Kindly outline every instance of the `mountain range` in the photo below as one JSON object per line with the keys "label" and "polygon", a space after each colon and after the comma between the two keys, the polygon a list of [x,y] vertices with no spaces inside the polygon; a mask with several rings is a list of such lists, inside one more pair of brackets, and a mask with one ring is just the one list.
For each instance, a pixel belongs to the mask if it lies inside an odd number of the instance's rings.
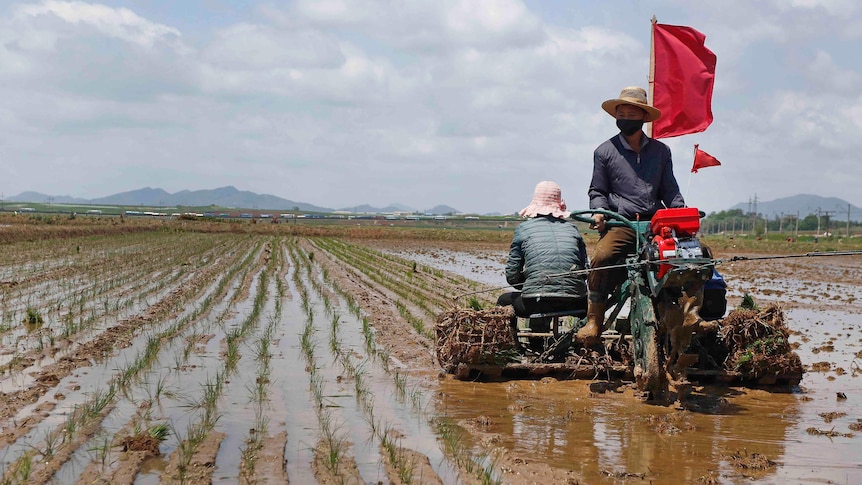
{"label": "mountain range", "polygon": [[746,203],[738,203],[728,210],[734,210],[738,209],[747,214],[755,211],[762,216],[770,219],[790,215],[798,215],[803,218],[809,215],[817,215],[819,210],[821,215],[828,215],[834,220],[843,220],[862,221],[862,209],[853,205],[842,199],[834,197],[825,197],[809,194],[800,194],[770,201],[763,201],[753,200]]}
{"label": "mountain range", "polygon": [[335,209],[302,202],[298,202],[267,194],[259,194],[248,191],[241,191],[232,186],[213,189],[191,191],[185,190],[171,194],[162,189],[147,187],[94,199],[85,199],[66,196],[53,196],[31,191],[23,192],[15,196],[7,197],[7,201],[16,202],[99,205],[165,207],[175,207],[179,206],[198,207],[213,206],[233,208],[314,212],[333,212],[340,211],[356,213],[391,213],[396,212],[413,213],[420,212],[428,214],[442,215],[460,213],[457,209],[444,205],[438,205],[432,208],[420,211],[401,204],[392,204],[381,208],[365,205]]}
{"label": "mountain range", "polygon": [[[241,191],[232,186],[213,189],[191,191],[185,190],[171,194],[162,189],[149,187],[93,199],[85,199],[66,196],[52,196],[30,191],[7,198],[7,201],[41,203],[135,206],[164,207],[186,206],[195,207],[215,206],[232,208],[313,212],[389,213],[399,212],[441,215],[461,213],[457,209],[442,204],[429,209],[418,210],[402,204],[392,204],[379,208],[367,204],[336,209],[290,200],[267,194],[259,194],[249,191]],[[739,209],[746,214],[755,211],[765,217],[773,219],[782,215],[799,214],[801,218],[811,214],[829,215],[836,220],[862,221],[862,210],[842,199],[808,194],[800,194],[770,201],[753,201],[738,203],[727,210]]]}

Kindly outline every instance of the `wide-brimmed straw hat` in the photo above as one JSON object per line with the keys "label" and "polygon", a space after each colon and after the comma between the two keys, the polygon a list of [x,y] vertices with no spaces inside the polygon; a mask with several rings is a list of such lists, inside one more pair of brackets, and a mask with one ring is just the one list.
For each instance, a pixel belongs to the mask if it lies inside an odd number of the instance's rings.
{"label": "wide-brimmed straw hat", "polygon": [[658,119],[661,115],[660,110],[648,104],[646,91],[642,88],[635,86],[623,88],[620,94],[619,98],[607,100],[601,105],[604,110],[613,117],[616,118],[616,108],[621,105],[626,104],[638,107],[646,111],[645,122],[650,122]]}
{"label": "wide-brimmed straw hat", "polygon": [[541,215],[551,215],[558,218],[569,218],[570,212],[566,210],[566,204],[561,198],[561,189],[557,183],[550,181],[542,181],[537,184],[535,188],[533,198],[529,206],[520,211],[520,215],[525,217],[532,218]]}

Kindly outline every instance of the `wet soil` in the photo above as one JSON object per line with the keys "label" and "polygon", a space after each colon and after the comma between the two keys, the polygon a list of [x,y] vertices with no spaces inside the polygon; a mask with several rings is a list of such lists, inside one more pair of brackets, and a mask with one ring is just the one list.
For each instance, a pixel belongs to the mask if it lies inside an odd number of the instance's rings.
{"label": "wet soil", "polygon": [[[439,383],[439,407],[468,430],[477,445],[501,448],[503,482],[523,483],[562,480],[561,472],[572,473],[583,483],[619,483],[636,478],[655,483],[748,483],[752,477],[760,483],[815,482],[850,483],[862,480],[858,457],[862,455],[862,440],[857,419],[862,419],[862,328],[858,324],[862,310],[862,257],[832,257],[731,263],[718,266],[728,283],[729,310],[748,293],[762,306],[775,302],[785,311],[791,343],[809,371],[797,387],[759,389],[708,383],[697,383],[686,406],[644,404],[638,400],[628,382],[618,386],[595,386],[599,381],[560,381],[462,382],[443,375]],[[504,292],[503,271],[507,248],[503,245],[479,249],[454,243],[435,247],[388,241],[377,249],[428,264],[438,264],[446,269],[485,282],[492,293]],[[534,463],[547,467],[538,477],[518,475]],[[734,254],[716,254],[717,258],[728,258]]]}
{"label": "wet soil", "polygon": [[[524,379],[493,382],[464,382],[443,373],[435,358],[433,342],[418,324],[433,325],[433,315],[452,307],[458,294],[476,290],[464,277],[488,290],[481,299],[492,302],[505,287],[502,271],[508,245],[396,240],[352,242],[429,267],[429,271],[403,264],[375,280],[388,262],[377,258],[366,271],[318,248],[311,239],[298,241],[305,252],[315,254],[314,269],[301,277],[312,282],[326,272],[334,283],[319,290],[312,299],[320,353],[331,347],[332,358],[318,358],[326,384],[325,407],[338,414],[349,451],[327,466],[327,445],[321,443],[315,411],[285,407],[286,395],[306,395],[309,381],[297,350],[304,312],[297,288],[292,287],[281,301],[287,306],[275,342],[270,432],[263,441],[254,474],[246,477],[236,466],[216,475],[220,460],[234,464],[251,422],[247,375],[226,376],[227,392],[218,403],[224,417],[196,449],[187,466],[181,463],[177,437],[140,452],[138,441],[115,442],[120,461],[104,469],[93,455],[81,454],[84,464],[95,464],[93,476],[78,470],[73,481],[128,483],[216,483],[255,482],[267,477],[274,482],[367,483],[480,483],[476,462],[489,465],[492,479],[507,483],[718,483],[861,482],[862,364],[862,258],[845,257],[724,264],[719,269],[727,279],[731,308],[748,293],[759,303],[781,305],[794,347],[808,371],[799,386],[754,388],[707,382],[697,383],[685,403],[644,403],[632,383],[597,374],[590,380]],[[69,408],[124,363],[119,350],[143,345],[146,336],[131,330],[164,324],[201,304],[203,289],[187,284],[152,304],[150,310],[118,320],[131,328],[98,337],[65,360],[67,367],[39,369],[31,384],[6,394],[0,419],[16,426],[3,427],[4,447],[40,446],[41,430],[60,425]],[[228,356],[224,336],[250,314],[260,269],[269,259],[269,250],[250,253],[260,260],[231,283],[236,306],[225,302],[227,293],[215,293],[223,308],[208,317],[217,324],[184,333],[144,381],[148,397],[161,377],[177,373],[175,383],[168,382],[163,399],[174,404],[153,406],[153,414],[168,416],[182,432],[189,419],[188,404]],[[394,467],[374,437],[362,439],[369,418],[362,416],[361,393],[351,394],[358,381],[339,368],[357,361],[369,379],[378,422],[397,421],[404,437],[398,453],[412,464],[412,475]],[[335,286],[354,299],[369,322],[388,369],[381,371],[372,350],[362,348],[358,319],[343,318],[342,336],[327,335],[331,316],[323,311],[323,296],[335,298]],[[444,434],[427,432],[429,418],[451,420],[462,433],[463,453],[472,455],[469,463],[452,456]],[[242,346],[241,369],[255,373],[253,339],[260,338],[263,324],[257,323]],[[123,428],[128,437],[133,419],[108,406],[120,424],[103,421],[102,428]],[[408,399],[394,399],[393,369],[396,385],[416,394],[413,411]],[[411,299],[387,281],[404,281],[425,299]],[[98,426],[81,432],[72,445],[86,449]],[[10,292],[53,277],[36,275],[4,290]],[[36,468],[34,478],[47,482],[58,466]],[[290,280],[299,257],[277,270],[283,280]],[[201,271],[191,281],[216,281],[218,274]],[[285,463],[288,453],[308,463]],[[310,409],[310,397],[295,400]],[[299,468],[294,481],[287,471]]]}

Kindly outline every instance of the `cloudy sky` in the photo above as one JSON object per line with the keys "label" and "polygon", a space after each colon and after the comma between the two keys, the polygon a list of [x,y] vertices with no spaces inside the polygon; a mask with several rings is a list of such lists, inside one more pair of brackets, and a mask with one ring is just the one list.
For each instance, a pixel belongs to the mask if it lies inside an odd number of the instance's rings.
{"label": "cloudy sky", "polygon": [[[570,208],[586,208],[593,149],[616,132],[613,121],[599,106],[628,85],[647,85],[651,16],[663,23],[691,26],[703,32],[718,61],[713,104],[714,122],[705,132],[665,140],[673,150],[675,173],[689,204],[711,212],[754,198],[764,201],[804,193],[839,197],[862,207],[862,2],[855,0],[592,1],[556,0],[299,0],[295,1],[211,0],[0,1],[0,191],[7,196],[30,190],[52,195],[94,198],[150,186],[172,192],[230,186],[327,207],[400,204],[423,210],[442,203],[467,212],[514,212],[527,204],[538,180],[557,180]],[[694,143],[723,163],[690,176]]]}

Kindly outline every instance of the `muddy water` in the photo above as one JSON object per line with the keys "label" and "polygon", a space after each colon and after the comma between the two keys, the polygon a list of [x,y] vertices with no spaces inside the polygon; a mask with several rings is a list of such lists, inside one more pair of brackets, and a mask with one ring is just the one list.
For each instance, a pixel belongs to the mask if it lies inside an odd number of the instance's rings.
{"label": "muddy water", "polygon": [[[787,272],[778,267],[728,270],[730,300],[747,292],[762,304],[773,300],[784,305],[788,326],[800,333],[791,337],[804,364],[828,362],[828,372],[808,372],[799,386],[781,389],[753,389],[734,386],[698,385],[686,406],[646,404],[635,399],[628,384],[607,386],[603,381],[526,380],[490,383],[462,382],[448,378],[440,380],[438,407],[468,429],[485,447],[501,447],[518,459],[576,471],[589,483],[615,483],[642,478],[651,483],[692,483],[712,479],[725,483],[789,483],[862,483],[862,431],[853,431],[862,418],[862,308],[858,305],[862,284],[862,263],[842,263],[833,268],[821,260],[816,269],[803,267]],[[443,250],[411,256],[408,249],[398,254],[437,267],[441,267],[495,287],[503,284],[499,260],[503,252],[477,259],[474,253]],[[763,471],[735,467],[733,455],[761,454],[775,464]],[[838,436],[813,435],[809,430],[842,433]]]}

